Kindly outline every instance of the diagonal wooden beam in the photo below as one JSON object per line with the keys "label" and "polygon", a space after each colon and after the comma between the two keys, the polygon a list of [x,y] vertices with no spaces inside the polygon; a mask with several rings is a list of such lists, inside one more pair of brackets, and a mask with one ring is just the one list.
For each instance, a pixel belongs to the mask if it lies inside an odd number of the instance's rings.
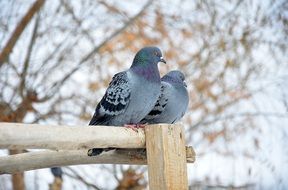
{"label": "diagonal wooden beam", "polygon": [[[0,159],[0,174],[9,174],[17,172],[21,172],[30,170],[60,166],[76,165],[85,164],[124,164],[139,165],[143,165],[147,164],[146,151],[145,149],[117,149],[116,151],[114,150],[102,153],[98,156],[92,157],[87,156],[87,150],[64,150],[54,151],[50,150],[33,152],[24,153],[15,155],[1,156]],[[187,147],[186,150],[187,163],[193,163],[195,160],[195,154],[192,147]]]}

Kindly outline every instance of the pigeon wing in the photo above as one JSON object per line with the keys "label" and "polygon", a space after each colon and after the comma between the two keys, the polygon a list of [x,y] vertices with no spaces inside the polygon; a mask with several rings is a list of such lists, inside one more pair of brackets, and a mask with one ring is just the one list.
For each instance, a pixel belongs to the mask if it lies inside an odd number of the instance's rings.
{"label": "pigeon wing", "polygon": [[125,111],[130,101],[131,90],[129,81],[126,72],[120,72],[114,76],[108,87],[105,94],[101,100],[98,104],[96,108],[95,114],[93,116],[89,124],[90,125],[109,125],[109,121],[115,116],[119,115]]}
{"label": "pigeon wing", "polygon": [[168,98],[166,92],[167,85],[163,82],[161,82],[161,90],[160,95],[154,107],[148,114],[144,119],[142,119],[141,123],[146,123],[150,121],[148,120],[152,120],[158,117],[165,109],[168,102]]}

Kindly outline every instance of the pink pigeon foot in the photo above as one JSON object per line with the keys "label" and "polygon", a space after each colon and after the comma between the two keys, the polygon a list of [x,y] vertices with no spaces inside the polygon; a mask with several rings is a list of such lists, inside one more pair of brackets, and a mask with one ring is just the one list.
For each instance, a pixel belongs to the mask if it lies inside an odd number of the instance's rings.
{"label": "pink pigeon foot", "polygon": [[137,129],[138,128],[140,128],[144,129],[146,125],[144,124],[136,124]]}
{"label": "pink pigeon foot", "polygon": [[131,129],[136,132],[138,132],[138,130],[136,129],[143,128],[141,129],[145,128],[145,125],[143,124],[125,124],[124,127],[127,128]]}
{"label": "pink pigeon foot", "polygon": [[138,132],[137,129],[137,125],[135,124],[125,124],[124,127],[130,129],[131,129],[136,132]]}

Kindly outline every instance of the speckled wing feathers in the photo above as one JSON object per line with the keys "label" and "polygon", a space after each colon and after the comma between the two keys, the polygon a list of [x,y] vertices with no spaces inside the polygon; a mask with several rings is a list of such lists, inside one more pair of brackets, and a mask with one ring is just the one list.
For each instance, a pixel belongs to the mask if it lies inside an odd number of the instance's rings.
{"label": "speckled wing feathers", "polygon": [[167,104],[168,100],[168,98],[166,96],[165,92],[165,88],[167,88],[167,86],[165,86],[162,82],[161,84],[161,90],[160,95],[154,107],[149,113],[141,122],[141,123],[145,123],[149,120],[151,120],[155,118],[163,112]]}
{"label": "speckled wing feathers", "polygon": [[141,123],[155,124],[160,123],[167,123],[172,124],[176,122],[182,118],[186,111],[189,102],[189,98],[188,93],[185,82],[185,77],[182,72],[177,70],[173,70],[168,73],[161,78],[161,93],[153,109],[148,114],[145,118],[141,120]]}
{"label": "speckled wing feathers", "polygon": [[124,112],[128,105],[130,100],[131,91],[128,80],[126,72],[121,72],[115,75],[110,83],[108,88],[104,96],[101,100],[97,107],[94,115],[89,124],[89,125],[93,125],[106,124],[113,116],[118,115]]}

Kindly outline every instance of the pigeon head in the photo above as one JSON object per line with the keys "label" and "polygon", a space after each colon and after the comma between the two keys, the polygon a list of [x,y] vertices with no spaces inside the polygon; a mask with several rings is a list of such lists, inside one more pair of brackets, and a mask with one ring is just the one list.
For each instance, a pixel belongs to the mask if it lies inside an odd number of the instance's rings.
{"label": "pigeon head", "polygon": [[167,62],[163,59],[162,54],[159,48],[155,47],[144,47],[146,48],[142,48],[139,52],[138,51],[133,61],[132,65],[130,69],[139,76],[144,77],[146,80],[158,83],[161,81],[157,63],[160,62],[166,63]]}
{"label": "pigeon head", "polygon": [[163,59],[162,54],[160,49],[156,47],[145,47],[138,51],[134,59],[131,67],[145,66],[152,65],[157,65],[158,62],[162,62],[165,63],[167,62]]}
{"label": "pigeon head", "polygon": [[175,84],[183,85],[183,86],[187,87],[187,84],[185,82],[185,77],[183,73],[181,71],[177,70],[172,70],[174,71],[171,71],[165,75],[163,76],[161,80],[167,82]]}

